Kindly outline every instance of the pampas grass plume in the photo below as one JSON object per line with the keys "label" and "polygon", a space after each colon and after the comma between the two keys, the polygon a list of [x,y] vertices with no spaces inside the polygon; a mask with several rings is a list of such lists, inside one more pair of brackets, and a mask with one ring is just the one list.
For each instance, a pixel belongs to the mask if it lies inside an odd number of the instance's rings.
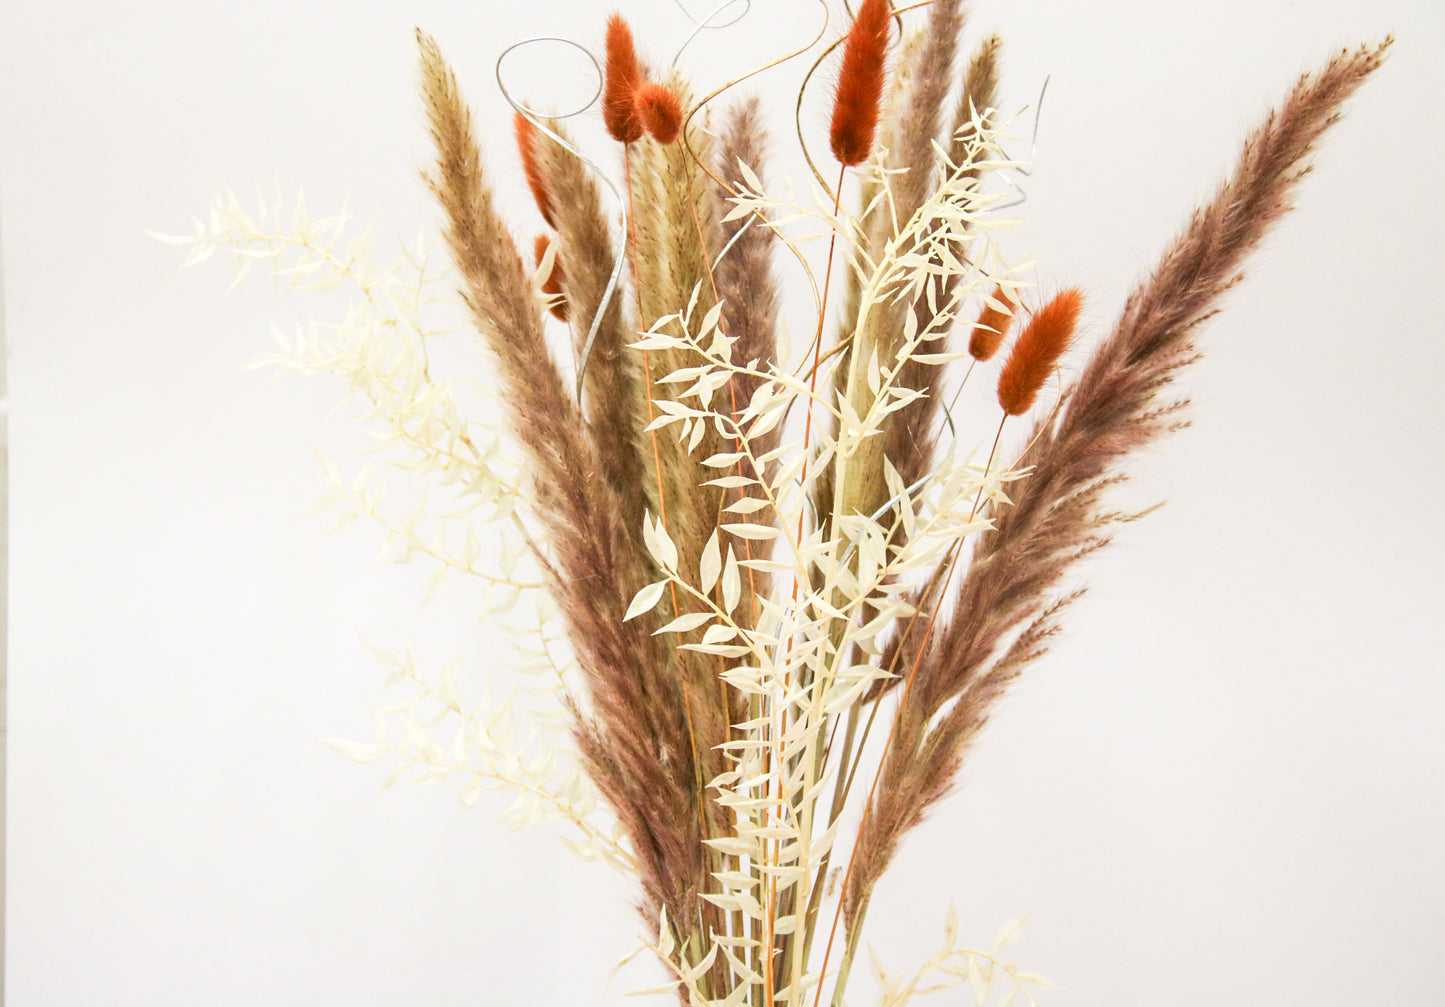
{"label": "pampas grass plume", "polygon": [[1073,337],[1083,302],[1083,294],[1076,288],[1069,288],[1060,293],[1035,313],[1015,344],[1001,373],[998,386],[998,400],[1008,416],[1021,416],[1031,408],[1040,390]]}
{"label": "pampas grass plume", "polygon": [[969,343],[969,354],[979,362],[988,361],[998,350],[1007,334],[1018,306],[1011,293],[1001,286],[997,286],[989,300],[1002,303],[1003,308],[987,303],[974,326]]}
{"label": "pampas grass plume", "polygon": [[637,111],[648,134],[660,144],[669,145],[677,139],[681,129],[683,118],[683,111],[678,97],[674,91],[664,84],[649,82],[640,86],[634,95]]}
{"label": "pampas grass plume", "polygon": [[643,136],[644,126],[638,111],[636,96],[642,77],[631,30],[626,21],[619,12],[614,12],[608,19],[606,35],[606,63],[603,102],[603,118],[607,130],[614,140],[626,144],[638,141]]}
{"label": "pampas grass plume", "polygon": [[541,215],[550,227],[556,227],[551,196],[541,170],[537,148],[538,132],[534,123],[520,111],[516,111],[514,119],[514,133],[522,165],[527,183]]}
{"label": "pampas grass plume", "polygon": [[866,160],[872,152],[878,123],[885,76],[886,50],[889,38],[891,11],[888,0],[863,0],[847,38],[835,99],[830,136],[831,150],[843,166],[854,166]]}

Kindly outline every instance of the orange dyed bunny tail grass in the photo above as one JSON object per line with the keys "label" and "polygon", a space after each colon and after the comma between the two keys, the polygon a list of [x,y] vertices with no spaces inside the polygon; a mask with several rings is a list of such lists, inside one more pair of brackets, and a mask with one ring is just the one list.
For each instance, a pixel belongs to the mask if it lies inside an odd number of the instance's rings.
{"label": "orange dyed bunny tail grass", "polygon": [[673,90],[664,84],[650,82],[640,85],[635,94],[635,106],[640,119],[648,134],[660,144],[669,145],[676,141],[682,126],[683,112],[679,98]]}
{"label": "orange dyed bunny tail grass", "polygon": [[536,125],[520,111],[516,111],[514,118],[514,134],[526,181],[536,204],[545,222],[551,227],[556,228],[552,199],[541,170],[538,152],[538,131]]}
{"label": "orange dyed bunny tail grass", "polygon": [[1017,302],[1009,291],[997,285],[989,300],[999,302],[1004,306],[999,308],[992,303],[986,303],[975,324],[971,334],[968,351],[975,360],[982,362],[989,360],[997,352],[1008,332],[1018,308]]}
{"label": "orange dyed bunny tail grass", "polygon": [[847,38],[835,99],[830,136],[831,149],[838,161],[845,166],[854,166],[866,160],[872,153],[880,112],[886,66],[886,50],[889,39],[891,11],[888,0],[863,0]]}
{"label": "orange dyed bunny tail grass", "polygon": [[614,12],[608,19],[606,35],[606,63],[602,109],[606,129],[614,140],[626,144],[637,142],[643,137],[644,127],[637,105],[636,91],[643,80],[630,27],[620,13]]}
{"label": "orange dyed bunny tail grass", "polygon": [[998,390],[999,402],[1007,415],[1018,416],[1027,412],[1032,406],[1039,392],[1073,337],[1083,302],[1083,294],[1076,288],[1069,288],[1057,295],[1034,315],[1016,342],[1000,375]]}

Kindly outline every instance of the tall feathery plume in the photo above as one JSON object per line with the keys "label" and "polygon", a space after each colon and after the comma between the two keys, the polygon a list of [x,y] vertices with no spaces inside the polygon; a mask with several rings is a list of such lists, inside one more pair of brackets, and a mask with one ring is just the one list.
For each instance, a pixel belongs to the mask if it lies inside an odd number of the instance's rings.
{"label": "tall feathery plume", "polygon": [[[901,104],[892,118],[885,142],[889,149],[888,167],[907,169],[889,181],[900,221],[906,221],[934,190],[940,166],[935,147],[940,138],[944,105],[952,89],[958,40],[965,24],[963,0],[936,0],[928,9],[930,19],[919,31],[921,44],[909,67],[908,78],[900,96]],[[889,220],[885,213],[879,220]]]}
{"label": "tall feathery plume", "polygon": [[[724,246],[733,245],[718,263],[714,276],[723,305],[722,317],[725,330],[735,341],[733,357],[743,362],[758,361],[763,371],[777,359],[779,296],[771,258],[778,240],[771,229],[756,219],[740,218],[723,223],[720,236]],[[754,96],[733,105],[726,114],[720,132],[721,143],[715,171],[732,185],[742,182],[739,163],[745,164],[760,180],[765,182],[766,139],[759,100]],[[733,383],[739,405],[745,407],[762,381],[757,376],[737,375]],[[755,444],[755,452],[763,455],[778,445],[783,431],[779,424]]]}
{"label": "tall feathery plume", "polygon": [[630,27],[619,12],[614,12],[609,16],[606,32],[606,61],[602,107],[604,123],[609,134],[615,140],[625,144],[636,143],[644,134],[644,126],[636,103],[636,92],[642,81],[642,75]]}
{"label": "tall feathery plume", "polygon": [[[887,70],[887,48],[890,37],[891,5],[887,0],[865,0],[860,5],[845,42],[843,59],[836,88],[830,130],[830,147],[835,157],[844,168],[859,165],[873,154]],[[834,478],[830,467],[814,477],[815,508],[825,534],[831,517]],[[846,385],[856,347],[845,343],[834,371],[835,390]],[[850,269],[845,288],[845,318],[851,320],[858,316],[857,289]],[[840,173],[837,197],[841,199],[842,177]],[[832,261],[832,248],[830,244],[829,266]]]}
{"label": "tall feathery plume", "polygon": [[[912,485],[932,467],[941,398],[938,383],[942,376],[942,368],[909,361],[898,380],[902,386],[923,391],[925,395],[891,418],[885,432],[884,454],[894,465],[905,485]],[[942,138],[952,164],[964,164],[969,157],[969,147],[977,139],[968,110],[976,105],[980,111],[996,102],[999,38],[992,35],[982,43],[970,61],[949,137]],[[948,308],[946,318],[936,319],[924,300],[917,300],[911,307],[919,330],[945,336],[951,326],[953,307]],[[937,295],[937,304],[952,306],[962,273],[945,275]],[[960,174],[960,180],[978,184],[980,171],[970,168]],[[906,174],[896,184],[906,198],[908,190]],[[886,238],[880,234],[870,239],[880,244]],[[882,502],[875,486],[872,499]],[[891,222],[891,217],[882,217],[877,223]],[[901,209],[899,219],[907,219]]]}
{"label": "tall feathery plume", "polygon": [[[685,312],[695,296],[694,324],[716,304],[710,256],[722,248],[720,194],[688,147],[706,164],[713,159],[712,138],[700,128],[699,116],[689,128],[688,144],[663,145],[648,138],[635,146],[632,159],[639,271],[638,281],[639,321],[644,328],[666,315]],[[671,533],[685,568],[692,568],[716,526],[722,491],[699,485],[716,477],[699,463],[711,454],[728,450],[710,424],[694,454],[674,436],[659,438],[661,477]],[[660,384],[662,378],[680,368],[702,364],[702,359],[692,351],[663,349],[650,352],[654,398],[665,399],[685,392],[686,385]],[[680,79],[668,82],[684,101],[689,98]],[[657,492],[656,473],[648,479],[649,492]],[[660,513],[661,507],[653,500],[652,509]]]}
{"label": "tall feathery plume", "polygon": [[[642,487],[639,446],[640,426],[634,404],[641,378],[635,354],[626,348],[633,327],[625,320],[625,299],[620,290],[614,292],[598,325],[583,379],[584,407],[606,480],[615,488],[622,521],[640,548],[645,496]],[[580,158],[549,138],[538,137],[538,170],[554,204],[559,254],[568,263],[567,298],[573,326],[575,355],[580,359],[616,263],[610,224],[596,178]],[[573,142],[559,122],[551,126],[566,142]]]}
{"label": "tall feathery plume", "polygon": [[974,116],[983,116],[998,101],[999,69],[1002,41],[995,33],[986,38],[971,56],[953,119],[949,156],[954,163],[961,163],[974,134]]}
{"label": "tall feathery plume", "polygon": [[1118,322],[1069,391],[1057,420],[1041,419],[1016,465],[1033,469],[1010,493],[1016,503],[996,510],[995,529],[980,536],[945,628],[926,641],[912,641],[899,663],[918,667],[898,713],[895,736],[856,846],[855,865],[843,896],[853,926],[865,911],[874,883],[891,860],[900,838],[950,789],[967,748],[986,721],[991,708],[1023,666],[1043,653],[1060,614],[1079,594],[1059,591],[1060,582],[1079,558],[1109,543],[1109,526],[1122,518],[1103,511],[1103,501],[1121,460],[1179,426],[1183,401],[1160,401],[1160,395],[1197,355],[1194,340],[1199,325],[1213,313],[1221,296],[1238,281],[1244,260],[1288,208],[1317,142],[1338,117],[1341,104],[1381,65],[1392,41],[1340,54],[1317,73],[1304,75],[1286,100],[1247,141],[1235,170],[1207,205],[1199,208],[1148,279],[1133,291]]}
{"label": "tall feathery plume", "polygon": [[[663,316],[685,312],[692,303],[694,326],[715,304],[709,251],[721,248],[719,198],[714,184],[699,166],[713,158],[711,139],[695,119],[685,143],[664,145],[648,136],[630,148],[638,272],[635,281],[640,326],[649,327]],[[677,549],[679,570],[696,570],[709,540],[717,530],[726,490],[704,483],[716,479],[718,472],[703,467],[701,460],[730,449],[713,424],[705,425],[695,451],[689,451],[689,442],[656,431],[655,448],[643,453],[643,483],[649,510],[666,518],[666,529]],[[673,672],[681,682],[683,701],[699,771],[698,784],[702,787],[728,768],[723,749],[735,720],[734,697],[719,677],[724,668],[716,656],[680,649],[673,656]],[[686,385],[661,382],[674,371],[704,362],[692,350],[658,349],[648,353],[653,407],[682,395]],[[670,593],[663,605],[671,615],[698,614],[702,602],[679,593],[675,601]],[[727,811],[709,800],[702,810],[714,830],[727,831]],[[682,106],[691,101],[682,79],[675,77],[666,82]],[[649,405],[645,383],[635,406],[644,421]],[[717,908],[710,904],[704,908],[711,926]],[[675,321],[668,331],[680,332]]]}
{"label": "tall feathery plume", "polygon": [[665,673],[667,649],[649,634],[644,620],[622,621],[632,597],[629,585],[647,582],[609,489],[590,477],[599,464],[582,420],[548,352],[526,274],[512,240],[492,205],[471,120],[453,74],[433,40],[419,30],[423,92],[439,162],[428,182],[447,217],[446,240],[463,281],[463,297],[495,358],[514,431],[534,463],[533,496],[553,553],[544,561],[588,686],[591,714],[575,711],[577,744],[598,787],[612,805],[636,849],[650,920],[665,907],[674,920],[689,921],[697,910],[697,893],[706,882],[697,809],[704,796],[697,791],[677,682]]}
{"label": "tall feathery plume", "polygon": [[[958,40],[964,21],[962,0],[937,0],[929,10],[929,21],[923,30],[925,38],[891,135],[896,150],[890,149],[889,166],[905,169],[902,175],[891,176],[889,182],[898,220],[905,222],[921,207],[936,186],[941,167],[936,145],[947,145],[948,138],[940,136],[945,103],[951,90]],[[898,386],[924,393],[920,397],[887,419],[881,449],[908,486],[932,469],[941,400],[940,387],[945,368],[908,357],[897,379]],[[952,327],[957,276],[949,276],[936,292],[936,309],[921,295],[893,310],[879,312],[876,339],[881,359],[891,359],[901,346],[903,311],[913,312],[918,331],[932,334],[940,345]],[[888,495],[883,487],[875,487],[863,508],[880,506]],[[890,229],[884,240],[891,239],[892,214],[882,214],[877,221]]]}

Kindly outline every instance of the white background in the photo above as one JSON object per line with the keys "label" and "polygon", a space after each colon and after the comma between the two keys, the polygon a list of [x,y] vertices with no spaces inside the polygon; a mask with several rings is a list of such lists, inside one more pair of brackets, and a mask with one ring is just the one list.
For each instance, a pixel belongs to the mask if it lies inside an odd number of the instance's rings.
{"label": "white background", "polygon": [[[452,603],[415,614],[420,572],[370,564],[377,537],[361,524],[324,539],[325,519],[298,514],[324,487],[306,440],[343,452],[357,442],[343,417],[324,419],[340,388],[315,378],[268,384],[237,367],[270,347],[265,321],[302,318],[312,306],[273,296],[264,281],[223,297],[224,266],[177,274],[178,253],[141,232],[184,230],[220,185],[306,187],[312,209],[328,213],[346,197],[385,234],[435,221],[415,177],[427,151],[414,90],[412,24],[426,26],[460,69],[521,232],[538,227],[512,164],[506,108],[490,77],[499,49],[526,35],[558,33],[597,43],[608,7],[576,0],[458,3],[7,4],[0,20],[0,186],[13,422],[7,995],[12,1005],[576,1004],[622,1002],[603,977],[637,929],[630,890],[541,832],[508,834],[436,787],[374,792],[385,769],[349,765],[311,739],[365,735],[382,676],[355,631],[441,659],[466,646],[474,682],[496,648]],[[1111,321],[1128,287],[1233,159],[1239,139],[1300,72],[1343,45],[1398,32],[1397,52],[1331,135],[1299,202],[1203,341],[1209,355],[1192,375],[1196,425],[1139,465],[1136,495],[1170,502],[1089,567],[1091,590],[1055,653],[1026,677],[998,712],[952,800],[909,840],[875,901],[869,939],[899,969],[931,954],[949,900],[958,902],[964,937],[985,944],[1006,917],[1032,910],[1018,958],[1067,987],[1047,999],[1055,1005],[1375,1004],[1415,1007],[1445,1003],[1438,951],[1445,932],[1445,681],[1439,644],[1444,332],[1436,302],[1442,262],[1441,11],[1433,2],[984,2],[969,37],[996,26],[1007,38],[1005,106],[1022,107],[1052,73],[1027,225],[1009,247],[1037,254],[1044,284],[1082,283],[1096,331]],[[807,0],[769,0],[737,27],[702,40],[684,63],[707,86],[804,41],[817,15]],[[689,22],[664,0],[626,0],[644,49],[661,57],[682,39]],[[547,95],[576,94],[586,76],[565,63],[526,83]],[[758,82],[783,120],[797,76],[785,68]],[[799,170],[786,133],[777,141],[789,171]]]}

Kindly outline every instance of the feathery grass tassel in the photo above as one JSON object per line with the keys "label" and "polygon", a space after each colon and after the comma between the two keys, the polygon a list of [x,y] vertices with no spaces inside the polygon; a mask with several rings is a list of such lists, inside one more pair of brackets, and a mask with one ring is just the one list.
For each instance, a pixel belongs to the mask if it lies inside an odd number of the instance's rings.
{"label": "feathery grass tassel", "polygon": [[514,118],[514,134],[526,181],[536,204],[544,220],[549,227],[556,227],[552,198],[542,174],[538,153],[538,132],[535,124],[521,111],[516,111]]}
{"label": "feathery grass tassel", "polygon": [[603,118],[608,133],[614,140],[626,144],[636,143],[644,134],[644,125],[638,109],[636,97],[642,76],[630,27],[620,13],[615,12],[609,17],[606,34],[606,62],[603,97]]}
{"label": "feathery grass tassel", "polygon": [[998,390],[998,401],[1008,416],[1018,416],[1027,412],[1033,405],[1038,393],[1072,340],[1083,303],[1082,293],[1076,288],[1069,288],[1057,295],[1034,315],[1016,342],[1000,375]]}
{"label": "feathery grass tassel", "polygon": [[[549,309],[554,317],[563,322],[567,322],[569,318],[567,303],[564,294],[565,277],[559,255],[554,255],[552,266],[541,287],[541,292],[549,297]],[[538,234],[534,241],[534,255],[537,266],[541,267],[551,247],[551,241],[545,234]]]}
{"label": "feathery grass tassel", "polygon": [[1125,475],[1123,461],[1178,427],[1182,401],[1167,398],[1167,387],[1198,357],[1197,331],[1237,280],[1247,257],[1289,208],[1317,143],[1339,116],[1342,105],[1382,63],[1392,42],[1343,52],[1318,71],[1305,75],[1247,140],[1232,174],[1193,216],[1130,296],[1117,322],[1068,391],[1059,416],[1040,418],[1013,469],[1028,467],[1029,473],[1011,492],[1015,503],[995,511],[995,528],[979,535],[947,625],[927,643],[906,703],[898,715],[903,726],[887,756],[876,797],[855,845],[857,868],[845,885],[845,900],[862,907],[900,841],[951,788],[964,757],[1010,682],[1046,649],[1063,611],[1079,594],[1060,587],[1079,559],[1110,543],[1110,525],[1122,519],[1106,506],[1107,491]]}
{"label": "feathery grass tassel", "polygon": [[986,362],[997,353],[1011,326],[1018,304],[1007,289],[997,286],[978,318],[971,333],[968,351],[976,361]]}
{"label": "feathery grass tassel", "polygon": [[830,135],[831,149],[836,159],[844,166],[857,166],[872,154],[879,119],[886,67],[886,50],[889,39],[891,11],[889,0],[863,0],[847,38],[835,99]]}

